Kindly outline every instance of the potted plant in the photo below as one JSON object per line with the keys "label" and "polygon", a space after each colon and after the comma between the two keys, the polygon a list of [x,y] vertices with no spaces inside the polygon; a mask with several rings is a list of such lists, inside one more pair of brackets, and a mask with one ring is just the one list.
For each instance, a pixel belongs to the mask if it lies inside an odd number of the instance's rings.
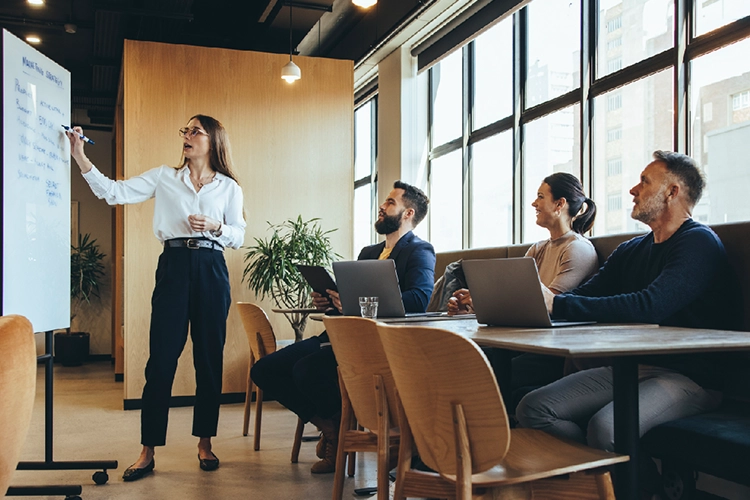
{"label": "potted plant", "polygon": [[[93,240],[88,233],[79,237],[78,246],[71,246],[71,326],[85,304],[90,304],[93,297],[99,298],[99,287],[104,275],[105,267],[102,262],[104,256],[94,238]],[[67,331],[55,334],[55,358],[65,366],[80,366],[89,356],[90,334],[86,332],[74,331],[69,327]]]}
{"label": "potted plant", "polygon": [[[310,308],[312,304],[310,288],[296,267],[295,264],[329,266],[335,258],[342,258],[333,251],[328,235],[336,229],[325,231],[320,227],[318,218],[305,221],[299,216],[276,225],[268,223],[273,235],[268,239],[254,238],[255,244],[248,247],[244,259],[247,264],[243,272],[243,282],[247,280],[248,287],[263,300],[269,294],[277,307],[283,309],[297,309]],[[284,313],[295,333],[295,341],[302,340],[308,314],[304,312]]]}

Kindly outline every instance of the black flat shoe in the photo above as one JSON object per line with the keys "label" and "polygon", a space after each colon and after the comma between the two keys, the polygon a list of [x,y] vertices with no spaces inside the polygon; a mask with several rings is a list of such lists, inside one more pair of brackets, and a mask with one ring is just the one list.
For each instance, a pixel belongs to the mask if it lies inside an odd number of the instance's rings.
{"label": "black flat shoe", "polygon": [[214,453],[214,459],[202,459],[199,454],[198,456],[200,464],[200,468],[205,471],[213,471],[219,468],[219,460]]}
{"label": "black flat shoe", "polygon": [[123,476],[123,480],[127,482],[139,480],[152,472],[155,466],[155,461],[153,458],[150,463],[143,468],[139,468],[129,467],[124,471]]}

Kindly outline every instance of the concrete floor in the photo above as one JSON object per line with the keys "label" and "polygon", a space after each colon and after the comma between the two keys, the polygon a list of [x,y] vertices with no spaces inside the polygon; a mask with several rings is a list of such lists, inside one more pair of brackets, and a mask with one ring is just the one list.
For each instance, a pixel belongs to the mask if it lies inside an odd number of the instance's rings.
{"label": "concrete floor", "polygon": [[[93,471],[16,471],[11,485],[78,484],[83,486],[82,500],[158,499],[267,499],[302,500],[331,498],[333,475],[313,475],[308,471],[315,460],[315,442],[303,442],[298,464],[289,463],[297,417],[274,401],[264,404],[261,451],[253,451],[252,436],[242,437],[243,404],[222,405],[218,435],[213,442],[214,451],[221,460],[221,467],[215,472],[200,471],[197,456],[197,439],[191,436],[192,408],[171,408],[167,446],[157,449],[155,473],[139,481],[125,484],[121,478],[124,469],[136,460],[140,449],[139,440],[140,410],[122,410],[122,384],[113,381],[112,365],[108,362],[93,362],[74,368],[55,366],[54,409],[54,459],[58,461],[73,460],[118,460],[119,469],[109,471],[110,479],[106,485],[95,485],[91,478]],[[33,420],[20,460],[31,461],[44,461],[44,371],[40,365]],[[375,454],[358,454],[356,476],[345,480],[344,498],[369,498],[352,496],[354,488],[376,485]],[[315,427],[308,425],[305,435],[315,435]],[[35,498],[64,498],[59,496]]]}

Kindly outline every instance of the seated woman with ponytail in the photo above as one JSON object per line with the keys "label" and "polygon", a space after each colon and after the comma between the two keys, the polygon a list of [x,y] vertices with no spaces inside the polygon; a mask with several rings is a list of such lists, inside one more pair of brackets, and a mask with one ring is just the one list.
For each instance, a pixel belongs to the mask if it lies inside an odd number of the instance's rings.
{"label": "seated woman with ponytail", "polygon": [[[541,282],[555,294],[560,294],[575,288],[595,274],[599,267],[597,254],[591,242],[582,235],[593,226],[596,214],[596,204],[585,196],[581,183],[575,176],[567,173],[556,173],[545,178],[539,188],[536,199],[531,204],[536,211],[536,224],[548,230],[551,238],[532,244],[525,256],[535,258]],[[523,354],[512,359],[512,390],[516,401],[532,388],[548,384],[563,376],[564,358],[531,354]],[[459,289],[448,302],[448,315],[473,313],[471,296],[468,289]],[[499,286],[514,286],[511,282]]]}

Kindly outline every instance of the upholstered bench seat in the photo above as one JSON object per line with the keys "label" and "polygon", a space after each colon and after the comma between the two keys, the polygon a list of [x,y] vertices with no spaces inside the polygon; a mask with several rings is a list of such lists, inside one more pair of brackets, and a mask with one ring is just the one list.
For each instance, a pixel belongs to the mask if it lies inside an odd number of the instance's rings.
{"label": "upholstered bench seat", "polygon": [[750,404],[731,403],[713,412],[680,419],[668,422],[649,431],[642,439],[642,445],[649,454],[664,461],[689,465],[692,469],[750,486],[750,418]]}

